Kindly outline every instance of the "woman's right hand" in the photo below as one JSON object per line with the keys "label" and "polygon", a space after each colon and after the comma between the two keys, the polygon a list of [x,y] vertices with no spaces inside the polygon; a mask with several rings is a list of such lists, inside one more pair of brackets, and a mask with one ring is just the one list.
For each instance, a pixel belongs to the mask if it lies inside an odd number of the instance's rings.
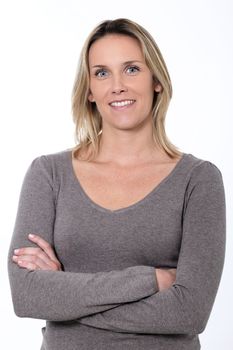
{"label": "woman's right hand", "polygon": [[164,269],[156,268],[155,271],[155,275],[157,282],[159,290],[160,291],[170,288],[172,286],[176,279],[176,270],[175,268],[169,269]]}

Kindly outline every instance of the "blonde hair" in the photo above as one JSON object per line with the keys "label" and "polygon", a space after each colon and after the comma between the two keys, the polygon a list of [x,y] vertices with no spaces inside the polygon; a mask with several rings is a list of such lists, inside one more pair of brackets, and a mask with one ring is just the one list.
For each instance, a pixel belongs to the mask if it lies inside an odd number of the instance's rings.
{"label": "blonde hair", "polygon": [[79,151],[86,149],[91,145],[92,152],[88,159],[91,159],[97,155],[99,150],[99,143],[102,131],[102,118],[95,104],[88,101],[89,89],[89,70],[88,57],[90,48],[93,43],[99,39],[109,34],[125,35],[137,39],[141,46],[145,59],[146,63],[152,74],[155,81],[160,83],[162,87],[161,92],[155,92],[152,108],[153,132],[153,137],[158,146],[164,150],[171,158],[178,156],[182,153],[170,142],[165,131],[165,118],[169,103],[172,96],[172,87],[170,77],[165,62],[159,49],[152,36],[140,25],[128,19],[120,18],[121,19],[107,20],[102,22],[91,32],[86,41],[81,52],[77,73],[74,84],[72,96],[72,106],[73,118],[75,125],[75,136],[78,143],[73,150],[73,156],[76,157]]}

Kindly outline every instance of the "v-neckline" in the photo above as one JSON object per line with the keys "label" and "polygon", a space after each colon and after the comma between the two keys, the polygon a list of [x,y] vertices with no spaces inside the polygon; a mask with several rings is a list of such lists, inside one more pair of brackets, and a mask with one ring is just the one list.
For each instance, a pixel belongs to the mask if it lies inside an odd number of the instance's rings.
{"label": "v-neckline", "polygon": [[168,174],[148,193],[141,199],[136,202],[129,205],[128,206],[116,209],[112,209],[104,207],[101,205],[97,203],[88,195],[83,187],[80,182],[76,174],[73,166],[72,157],[72,151],[68,152],[69,159],[69,163],[71,171],[71,174],[73,182],[77,185],[81,192],[84,198],[90,205],[98,210],[99,210],[106,213],[113,214],[121,213],[132,209],[142,204],[163,186],[170,178],[174,176],[174,175],[180,167],[184,160],[188,154],[183,152],[181,157],[176,164]]}

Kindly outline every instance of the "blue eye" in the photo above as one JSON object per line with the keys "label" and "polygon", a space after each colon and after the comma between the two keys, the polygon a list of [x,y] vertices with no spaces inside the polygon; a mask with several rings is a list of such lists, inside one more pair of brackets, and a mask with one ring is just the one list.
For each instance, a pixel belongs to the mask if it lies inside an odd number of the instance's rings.
{"label": "blue eye", "polygon": [[102,78],[106,77],[108,73],[107,72],[105,69],[100,69],[95,72],[95,76],[96,76],[100,78]]}
{"label": "blue eye", "polygon": [[130,74],[134,74],[138,72],[139,71],[140,71],[139,67],[135,66],[129,66],[131,67],[127,67],[127,72]]}

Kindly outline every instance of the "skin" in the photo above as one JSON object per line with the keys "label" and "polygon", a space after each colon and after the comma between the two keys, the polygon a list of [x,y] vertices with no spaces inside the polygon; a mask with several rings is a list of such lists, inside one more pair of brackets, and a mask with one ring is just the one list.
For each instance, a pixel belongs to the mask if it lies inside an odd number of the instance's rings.
{"label": "skin", "polygon": [[14,250],[13,261],[18,264],[19,267],[25,268],[29,270],[44,270],[61,271],[62,269],[61,264],[57,258],[54,251],[53,247],[49,243],[43,239],[38,235],[33,234],[29,234],[28,237],[29,240],[34,243],[38,246],[37,248],[33,247],[26,247]]}
{"label": "skin", "polygon": [[[118,35],[107,35],[94,43],[91,47],[89,53],[90,81],[90,89],[89,100],[96,103],[98,109],[102,117],[102,134],[99,153],[96,162],[108,162],[113,159],[116,164],[122,166],[132,164],[154,160],[161,155],[159,150],[155,151],[155,145],[152,135],[152,118],[151,114],[154,91],[159,92],[162,88],[160,84],[154,83],[151,72],[147,66],[139,44],[135,39],[126,36]],[[133,99],[135,102],[128,106],[116,108],[110,106],[109,102],[116,101],[121,101]]]}
{"label": "skin", "polygon": [[[106,36],[96,41],[91,47],[89,53],[90,85],[89,101],[95,103],[102,117],[103,130],[100,145],[100,150],[94,164],[109,164],[109,170],[113,166],[119,170],[128,167],[131,172],[137,165],[148,163],[158,164],[171,162],[170,158],[160,149],[156,146],[152,136],[152,118],[151,114],[153,97],[155,92],[160,92],[162,88],[160,84],[156,82],[146,64],[139,43],[131,37],[116,34]],[[13,261],[21,268],[32,270],[43,270],[62,271],[62,267],[54,252],[54,248],[37,234],[27,236],[29,240],[36,244],[38,248],[32,247],[24,247],[14,251]],[[160,291],[171,287],[176,277],[176,269],[163,269],[155,268],[155,277]],[[131,102],[123,106],[110,104],[114,102],[123,102]]]}
{"label": "skin", "polygon": [[[138,42],[134,39],[126,36],[118,35],[108,35],[96,41],[91,47],[89,53],[90,79],[90,91],[89,100],[96,103],[98,109],[102,117],[103,127],[103,133],[110,136],[113,132],[124,131],[130,131],[131,134],[143,127],[151,130],[151,113],[154,91],[160,92],[162,86],[154,81],[151,72],[147,66],[143,56]],[[123,107],[113,107],[109,104],[113,101],[120,101],[133,99],[133,104]]]}

